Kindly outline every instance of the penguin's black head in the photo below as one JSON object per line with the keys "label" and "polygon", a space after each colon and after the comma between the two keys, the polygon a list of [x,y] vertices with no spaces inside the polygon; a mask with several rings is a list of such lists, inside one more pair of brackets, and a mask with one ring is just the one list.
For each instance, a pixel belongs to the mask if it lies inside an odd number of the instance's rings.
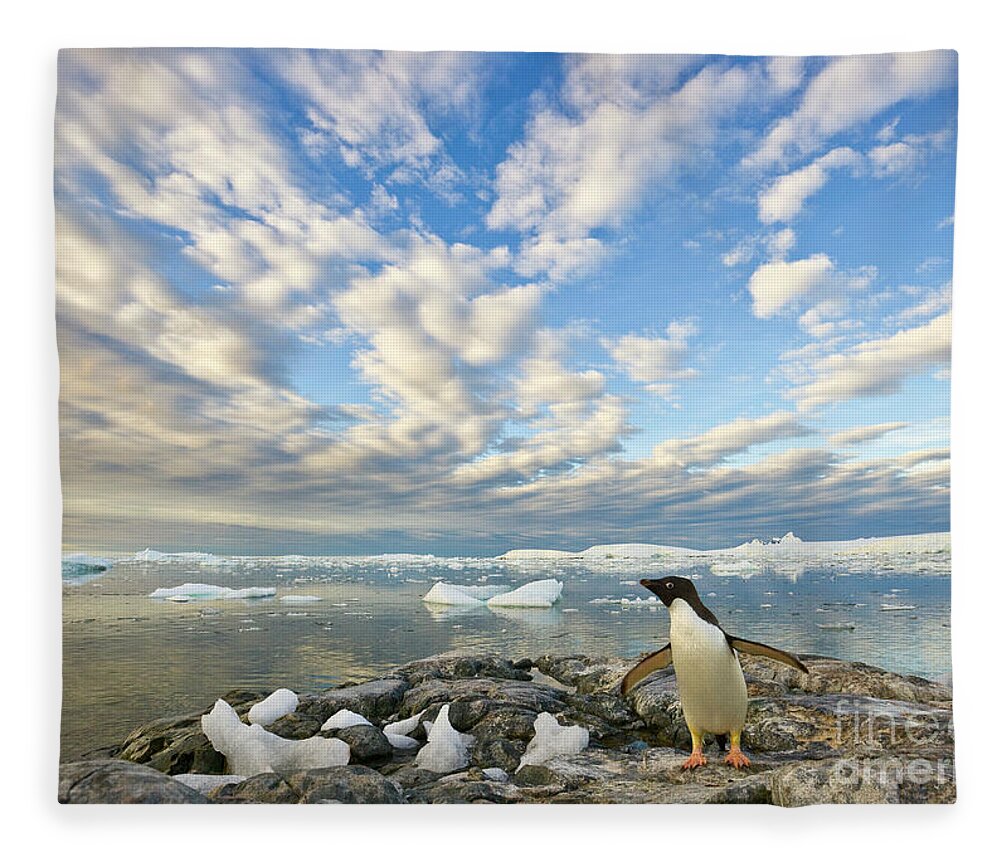
{"label": "penguin's black head", "polygon": [[683,599],[693,607],[702,605],[694,585],[690,579],[674,576],[669,576],[657,579],[640,579],[640,584],[654,593],[668,608],[676,598]]}

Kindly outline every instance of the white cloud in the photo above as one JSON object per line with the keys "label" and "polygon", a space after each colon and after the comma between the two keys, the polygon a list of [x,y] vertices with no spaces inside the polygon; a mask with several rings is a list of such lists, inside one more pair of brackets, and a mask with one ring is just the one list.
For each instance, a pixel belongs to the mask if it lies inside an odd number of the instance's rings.
{"label": "white cloud", "polygon": [[821,406],[858,397],[894,394],[908,377],[931,370],[950,361],[951,345],[951,314],[949,310],[922,326],[902,331],[890,336],[860,343],[843,352],[825,356],[816,360],[810,367],[811,381],[792,389],[788,395],[797,401],[800,410],[805,411]]}
{"label": "white cloud", "polygon": [[432,157],[442,154],[442,141],[428,127],[427,114],[462,110],[474,96],[476,55],[448,52],[295,51],[278,54],[275,64],[285,80],[306,96],[311,104],[308,113],[315,133],[329,137],[347,164],[356,167],[396,165],[405,169],[394,174],[395,181],[407,181],[429,170]]}
{"label": "white cloud", "polygon": [[[592,230],[617,227],[638,206],[648,189],[691,160],[714,139],[718,124],[747,96],[750,77],[741,67],[707,66],[680,87],[673,89],[686,60],[651,67],[649,58],[577,57],[569,63],[563,95],[572,111],[565,113],[550,106],[542,106],[530,119],[524,139],[510,147],[506,160],[498,166],[494,185],[497,197],[485,220],[490,229],[513,229],[530,236],[525,247],[534,267],[547,257],[560,263],[564,256],[555,249],[565,245],[574,261],[580,260],[580,240],[593,240]],[[585,260],[592,261],[601,245],[587,245]]]}
{"label": "white cloud", "polygon": [[628,334],[615,339],[608,338],[602,339],[602,344],[619,365],[634,382],[647,383],[647,388],[662,396],[669,396],[673,389],[664,383],[691,377],[696,374],[695,370],[683,366],[689,350],[689,339],[697,334],[697,326],[691,320],[671,322],[666,331],[667,337],[650,337]]}
{"label": "white cloud", "polygon": [[863,157],[849,147],[838,147],[805,167],[777,178],[758,198],[758,208],[760,221],[765,224],[790,221],[800,213],[806,200],[821,189],[828,181],[831,171],[847,167],[857,167],[863,163]]}
{"label": "white cloud", "polygon": [[753,301],[753,313],[760,318],[770,318],[787,305],[813,292],[826,283],[835,270],[834,264],[827,255],[821,253],[793,262],[777,260],[762,264],[751,277],[748,285]]}
{"label": "white cloud", "polygon": [[800,424],[795,414],[784,411],[780,411],[756,418],[739,418],[713,428],[697,436],[678,439],[671,439],[657,445],[650,458],[658,466],[687,469],[693,467],[706,468],[717,464],[727,457],[744,452],[752,446],[782,439],[808,435],[814,432]]}
{"label": "white cloud", "polygon": [[909,426],[906,422],[888,422],[879,424],[855,427],[827,435],[831,445],[838,446],[856,445],[878,439],[890,433],[900,430]]}
{"label": "white cloud", "polygon": [[829,138],[858,124],[870,120],[902,100],[922,98],[954,83],[956,75],[956,55],[948,50],[929,52],[846,56],[833,59],[809,83],[797,108],[774,125],[756,150],[743,161],[748,168],[765,169],[815,151]]}
{"label": "white cloud", "polygon": [[917,320],[933,316],[945,310],[950,309],[952,302],[952,286],[950,282],[937,289],[928,291],[918,303],[903,309],[886,320],[888,324],[895,326],[911,324]]}

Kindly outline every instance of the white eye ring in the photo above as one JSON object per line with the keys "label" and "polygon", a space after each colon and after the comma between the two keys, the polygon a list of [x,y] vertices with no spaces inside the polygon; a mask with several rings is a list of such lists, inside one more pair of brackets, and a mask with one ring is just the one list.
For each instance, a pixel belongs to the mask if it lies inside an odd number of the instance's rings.
{"label": "white eye ring", "polygon": [[674,586],[674,584],[672,583],[667,583],[666,586],[668,589],[672,589]]}

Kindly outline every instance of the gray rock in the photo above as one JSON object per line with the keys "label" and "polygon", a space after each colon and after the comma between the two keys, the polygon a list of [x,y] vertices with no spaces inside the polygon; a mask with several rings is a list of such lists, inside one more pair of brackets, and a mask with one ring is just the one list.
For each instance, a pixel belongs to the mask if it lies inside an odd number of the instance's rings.
{"label": "gray rock", "polygon": [[487,780],[481,771],[468,771],[448,776],[439,780],[419,785],[406,792],[407,802],[432,804],[449,803],[508,803],[516,801],[517,793],[512,787],[500,782]]}
{"label": "gray rock", "polygon": [[515,680],[530,680],[531,660],[523,659],[514,662],[509,659],[492,654],[474,653],[462,651],[454,651],[405,664],[397,672],[414,686],[431,679],[441,679],[452,680],[462,678],[487,677]]}
{"label": "gray rock", "polygon": [[540,671],[561,683],[576,688],[579,693],[606,692],[616,692],[624,676],[636,661],[630,661],[619,658],[600,657],[584,655],[561,656],[545,655],[534,662]]}
{"label": "gray rock", "polygon": [[802,806],[811,804],[846,803],[861,804],[884,803],[955,803],[954,772],[950,762],[933,762],[913,756],[883,756],[879,757],[845,757],[827,761],[798,763],[778,770],[771,775],[773,802],[781,806]]}
{"label": "gray rock", "polygon": [[147,765],[166,774],[175,774],[193,772],[209,774],[220,774],[224,772],[225,758],[214,749],[200,728],[201,714],[185,716],[171,720],[158,720],[144,725],[129,735],[116,757],[124,760]]}
{"label": "gray rock", "polygon": [[488,737],[483,739],[477,739],[470,749],[470,760],[473,765],[481,769],[499,768],[511,774],[517,768],[526,748],[526,743],[512,741],[504,737]]}
{"label": "gray rock", "polygon": [[318,719],[322,723],[339,710],[346,708],[365,717],[373,723],[382,721],[398,710],[409,684],[401,678],[383,678],[361,684],[331,689],[315,696],[300,697],[300,704],[296,712]]}
{"label": "gray rock", "polygon": [[299,740],[311,737],[319,733],[322,723],[318,718],[297,712],[284,715],[266,727],[266,730],[286,739]]}
{"label": "gray rock", "polygon": [[393,748],[381,730],[371,725],[355,725],[347,728],[324,732],[323,736],[336,737],[348,744],[351,749],[350,761],[354,763],[363,762],[367,763],[387,760],[393,756]]}
{"label": "gray rock", "polygon": [[253,804],[263,803],[272,804],[299,803],[299,796],[289,785],[281,775],[274,773],[262,773],[232,785],[221,786],[208,792],[207,797],[215,803]]}
{"label": "gray rock", "polygon": [[285,780],[293,792],[299,796],[299,803],[316,803],[323,802],[397,804],[405,801],[400,786],[376,771],[360,765],[301,771],[285,775]]}
{"label": "gray rock", "polygon": [[206,799],[203,795],[158,771],[144,765],[112,759],[75,762],[62,765],[59,772],[58,799],[60,803],[71,804],[161,804],[206,803]]}

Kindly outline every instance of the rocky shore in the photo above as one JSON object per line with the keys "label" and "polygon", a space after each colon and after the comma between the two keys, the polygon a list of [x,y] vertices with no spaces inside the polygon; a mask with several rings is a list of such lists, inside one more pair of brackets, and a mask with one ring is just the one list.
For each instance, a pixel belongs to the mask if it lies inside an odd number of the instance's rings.
{"label": "rocky shore", "polygon": [[[753,764],[740,772],[723,764],[718,749],[707,746],[708,765],[693,771],[680,770],[690,746],[672,670],[657,672],[622,699],[616,688],[633,661],[605,657],[548,655],[511,661],[488,653],[448,653],[406,664],[381,678],[299,697],[299,707],[264,728],[283,739],[338,738],[351,747],[348,766],[227,777],[227,762],[201,730],[204,711],[156,720],[134,730],[118,748],[102,750],[60,767],[58,794],[61,803],[756,803],[792,806],[822,803],[952,803],[955,798],[951,689],[918,677],[897,675],[868,665],[806,656],[809,676],[762,658],[742,657],[751,699],[743,746]],[[418,768],[416,758],[431,724],[446,704],[448,721],[468,742],[466,764],[450,774]],[[553,714],[560,724],[584,727],[590,743],[583,751],[521,766],[541,713]],[[380,727],[417,715],[413,750],[392,746]],[[233,690],[222,697],[242,717],[271,690]],[[323,723],[345,708],[372,723],[322,731]]]}

